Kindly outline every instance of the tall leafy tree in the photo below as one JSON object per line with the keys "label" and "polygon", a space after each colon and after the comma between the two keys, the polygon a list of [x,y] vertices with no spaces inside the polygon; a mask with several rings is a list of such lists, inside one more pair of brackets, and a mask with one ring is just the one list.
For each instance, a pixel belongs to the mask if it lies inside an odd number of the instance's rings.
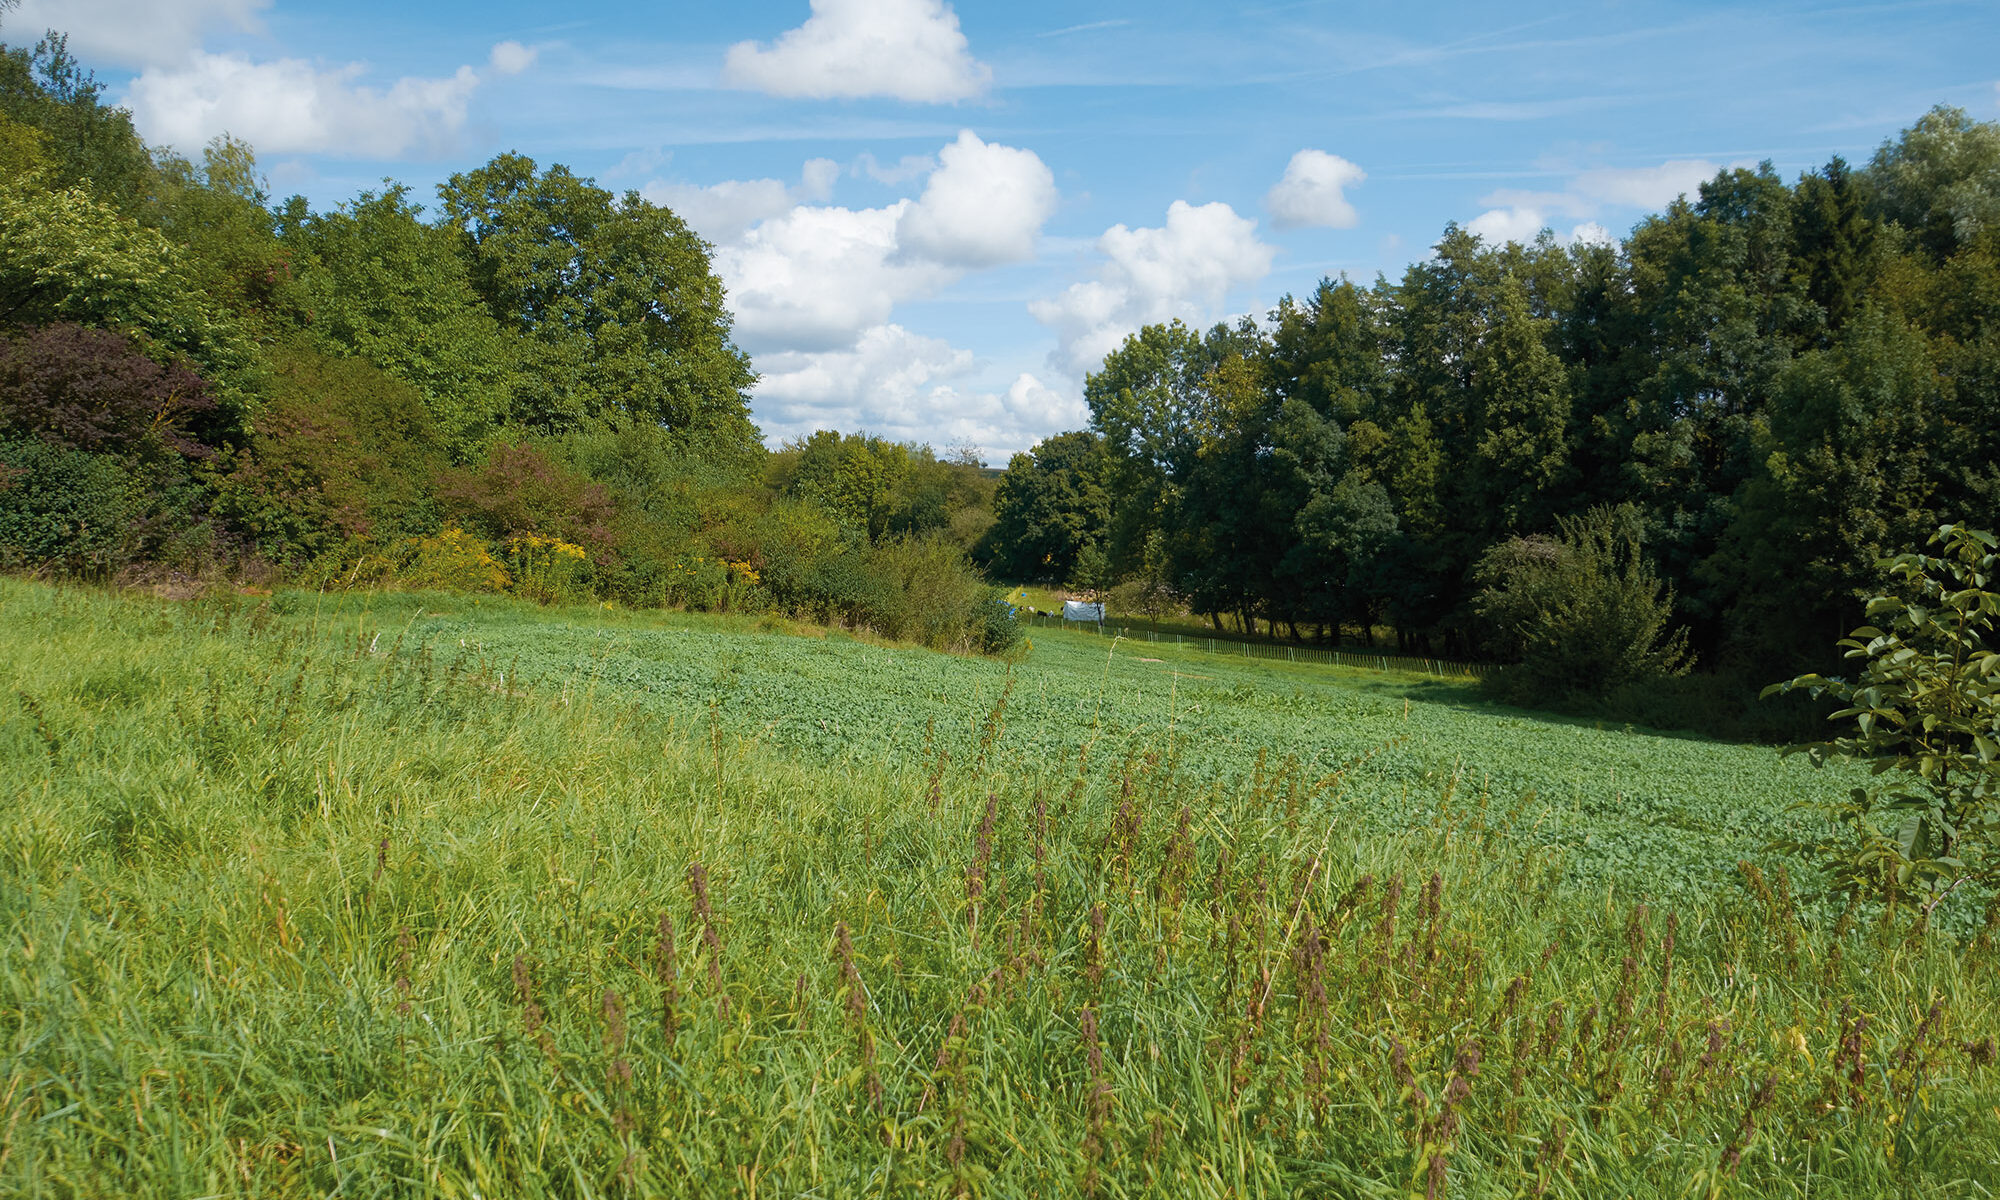
{"label": "tall leafy tree", "polygon": [[1301,303],[1286,295],[1272,315],[1270,369],[1274,391],[1282,399],[1300,399],[1320,414],[1345,423],[1377,416],[1389,378],[1375,296],[1344,278],[1340,281],[1322,280],[1314,293]]}
{"label": "tall leafy tree", "polygon": [[1085,378],[1085,399],[1091,414],[1091,429],[1100,436],[1114,466],[1114,501],[1108,551],[1117,570],[1128,570],[1139,560],[1148,535],[1162,527],[1165,515],[1203,443],[1219,427],[1205,380],[1214,361],[1196,330],[1176,321],[1143,328],[1106,357],[1101,369]]}
{"label": "tall leafy tree", "polygon": [[1931,110],[1893,141],[1886,141],[1873,156],[1867,173],[1879,213],[1908,230],[1934,259],[1941,262],[1992,228],[2000,227],[2000,125],[1973,120],[1963,109],[1941,105]]}
{"label": "tall leafy tree", "polygon": [[1489,330],[1472,353],[1471,387],[1475,400],[1468,414],[1468,434],[1473,454],[1466,473],[1469,510],[1483,520],[1485,536],[1546,528],[1566,505],[1565,490],[1572,480],[1568,422],[1571,409],[1569,373],[1548,343],[1553,322],[1535,317],[1529,309],[1527,289],[1517,277],[1509,275],[1495,289]]}
{"label": "tall leafy tree", "polygon": [[270,337],[287,331],[294,320],[287,293],[293,275],[289,255],[276,236],[275,222],[251,146],[224,136],[205,146],[199,163],[168,152],[159,155],[140,219],[184,250],[184,260],[196,286],[221,310],[252,332]]}
{"label": "tall leafy tree", "polygon": [[1100,438],[1089,431],[1059,433],[1012,457],[998,485],[994,501],[995,522],[983,541],[983,556],[1005,578],[1062,581],[1074,577],[1079,556],[1087,546],[1102,546],[1110,522],[1109,462]]}
{"label": "tall leafy tree", "polygon": [[745,393],[755,379],[746,356],[731,343],[722,285],[710,268],[708,248],[672,211],[650,204],[632,190],[618,197],[558,165],[543,171],[528,157],[506,153],[477,170],[455,175],[440,190],[445,220],[457,233],[473,284],[499,323],[526,336],[513,418],[531,427],[554,431],[628,422],[660,423],[686,438],[741,453],[756,444]]}
{"label": "tall leafy tree", "polygon": [[1285,401],[1273,422],[1265,506],[1285,536],[1284,550],[1272,573],[1281,615],[1295,626],[1302,621],[1333,629],[1350,620],[1369,631],[1387,590],[1386,557],[1398,534],[1398,522],[1386,489],[1350,464],[1347,439],[1336,422],[1296,397]]}
{"label": "tall leafy tree", "polygon": [[417,388],[445,444],[463,458],[509,417],[516,381],[521,336],[502,327],[473,288],[451,232],[425,223],[405,188],[398,186],[363,195],[332,213],[311,214],[299,198],[288,203],[280,223],[283,242],[296,258],[296,298],[308,334],[327,352],[355,354]]}
{"label": "tall leafy tree", "polygon": [[124,108],[104,103],[104,86],[69,53],[66,35],[51,33],[30,48],[0,45],[0,114],[41,133],[50,186],[60,189],[84,188],[100,201],[130,216],[139,214],[153,172],[150,156]]}
{"label": "tall leafy tree", "polygon": [[1877,223],[1868,215],[1863,188],[1844,160],[1836,155],[1821,171],[1804,174],[1796,187],[1793,217],[1794,264],[1805,297],[1820,308],[1828,334],[1836,334],[1861,308],[1876,265]]}
{"label": "tall leafy tree", "polygon": [[1175,580],[1197,611],[1212,614],[1233,613],[1246,630],[1260,617],[1278,620],[1291,616],[1288,598],[1279,596],[1274,575],[1291,537],[1285,496],[1273,490],[1274,476],[1270,469],[1272,421],[1277,412],[1271,397],[1261,346],[1220,328],[1209,339],[1221,360],[1201,378],[1197,389],[1204,425],[1194,456],[1178,472],[1163,525],[1164,542]]}
{"label": "tall leafy tree", "polygon": [[787,495],[819,504],[845,526],[874,543],[907,527],[907,485],[913,472],[911,447],[866,434],[843,435],[824,429],[787,448],[795,457],[783,490]]}
{"label": "tall leafy tree", "polygon": [[1916,544],[1939,521],[1934,505],[1939,483],[1932,461],[1940,383],[1926,338],[1904,320],[1873,310],[1847,324],[1837,346],[1796,358],[1777,382],[1771,407],[1757,421],[1759,468],[1735,497],[1735,517],[1715,555],[1702,565],[1702,578],[1732,597],[1726,648],[1734,659],[1764,674],[1787,663],[1814,662],[1860,619],[1861,600],[1876,580],[1875,564],[1899,547]]}

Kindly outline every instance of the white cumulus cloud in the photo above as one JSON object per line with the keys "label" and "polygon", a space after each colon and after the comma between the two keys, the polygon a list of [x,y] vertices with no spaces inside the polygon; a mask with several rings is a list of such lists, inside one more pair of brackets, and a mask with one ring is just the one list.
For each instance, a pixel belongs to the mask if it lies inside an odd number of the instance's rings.
{"label": "white cumulus cloud", "polygon": [[738,240],[718,247],[713,261],[729,292],[738,342],[754,352],[788,350],[823,351],[851,347],[865,329],[886,324],[896,302],[929,293],[957,276],[952,268],[898,255],[897,229],[910,201],[874,209],[798,206],[751,229]]}
{"label": "white cumulus cloud", "polygon": [[1571,185],[1572,191],[1588,200],[1616,206],[1648,210],[1662,208],[1681,196],[1697,194],[1700,186],[1723,169],[1721,165],[1705,159],[1678,159],[1665,162],[1656,167],[1591,169],[1580,173]]}
{"label": "white cumulus cloud", "polygon": [[1616,237],[1604,226],[1595,222],[1584,222],[1574,227],[1570,232],[1567,240],[1574,244],[1615,245],[1617,241]]}
{"label": "white cumulus cloud", "polygon": [[777,179],[729,180],[707,186],[653,180],[640,189],[645,199],[672,209],[703,237],[718,244],[732,241],[756,224],[782,215],[801,204],[825,201],[831,197],[833,184],[840,172],[839,163],[818,157],[805,163],[799,182],[793,185]]}
{"label": "white cumulus cloud", "polygon": [[7,21],[29,41],[43,29],[61,30],[69,35],[71,51],[83,59],[139,67],[177,61],[199,48],[205,35],[212,31],[253,32],[261,28],[261,13],[270,7],[271,0],[24,0]]}
{"label": "white cumulus cloud", "polygon": [[1302,149],[1292,157],[1281,179],[1267,194],[1265,203],[1276,228],[1326,227],[1331,228],[1352,228],[1360,222],[1358,214],[1343,190],[1365,180],[1366,174],[1359,166],[1339,156],[1315,149]]}
{"label": "white cumulus cloud", "polygon": [[1275,250],[1256,237],[1256,221],[1237,215],[1229,205],[1220,202],[1197,206],[1176,200],[1170,207],[1164,227],[1132,229],[1120,224],[1106,231],[1096,243],[1105,260],[1096,279],[1075,284],[1056,297],[1030,303],[1031,315],[1055,332],[1060,344],[1053,360],[1066,373],[1078,377],[1100,366],[1103,356],[1143,325],[1179,318],[1200,321],[1217,314],[1231,290],[1261,279],[1270,272]]}
{"label": "white cumulus cloud", "polygon": [[1079,427],[1088,417],[1080,396],[1068,396],[1047,386],[1031,373],[1019,373],[1004,389],[988,390],[965,382],[979,367],[971,352],[892,323],[866,329],[851,347],[822,352],[790,352],[759,357],[760,380],[752,400],[757,421],[772,440],[796,439],[819,429],[863,430],[890,438],[928,444],[941,451],[964,444],[978,448],[986,461],[998,463],[1054,430]]}
{"label": "white cumulus cloud", "polygon": [[896,322],[897,305],[934,294],[973,271],[1033,257],[1042,228],[1057,206],[1053,173],[1030,151],[984,141],[968,130],[931,157],[906,157],[901,165],[919,194],[876,208],[854,208],[828,204],[843,168],[829,159],[807,162],[796,185],[772,178],[707,185],[649,184],[643,194],[671,206],[716,245],[713,262],[727,290],[737,342],[753,353],[760,376],[753,407],[759,424],[774,438],[793,438],[821,428],[856,429],[948,447],[970,443],[992,457],[1024,447],[1050,430],[1082,420],[1079,404],[1020,372],[1004,389],[969,352]]}
{"label": "white cumulus cloud", "polygon": [[852,170],[858,176],[865,176],[885,185],[894,186],[924,177],[936,169],[938,165],[936,158],[928,155],[906,155],[893,164],[884,164],[872,153],[864,152],[856,160]]}
{"label": "white cumulus cloud", "polygon": [[1032,432],[1033,436],[1008,447],[1009,451],[1024,449],[1051,431],[1081,428],[1088,421],[1089,410],[1080,393],[1062,393],[1046,385],[1033,374],[1021,373],[1010,385],[1004,394],[1003,407],[1018,428]]}
{"label": "white cumulus cloud", "polygon": [[1056,209],[1057,191],[1052,173],[1033,151],[984,142],[968,129],[939,153],[940,167],[930,175],[920,199],[903,213],[898,226],[899,243],[904,254],[963,267],[983,267],[1032,258],[1043,225]]}
{"label": "white cumulus cloud", "polygon": [[1491,245],[1503,245],[1509,242],[1531,243],[1548,224],[1545,214],[1540,208],[1520,206],[1507,206],[1486,211],[1467,223],[1466,228]]}
{"label": "white cumulus cloud", "polygon": [[[190,150],[225,132],[248,142],[262,154],[311,153],[383,158],[449,151],[465,123],[469,101],[484,79],[471,65],[444,77],[405,77],[382,89],[360,83],[366,68],[357,62],[330,68],[295,57],[257,62],[241,54],[197,52],[173,66],[150,66],[131,81],[127,99],[137,129],[149,141]],[[491,59],[495,73],[514,73],[532,62],[533,52],[515,42],[495,46]]]}
{"label": "white cumulus cloud", "polygon": [[955,12],[940,0],[811,0],[811,15],[803,25],[785,33],[772,43],[741,42],[726,51],[723,74],[726,83],[779,96],[824,99],[881,96],[915,102],[940,103],[970,99],[984,94],[991,81],[991,69],[973,58]]}
{"label": "white cumulus cloud", "polygon": [[755,352],[785,351],[823,352],[851,347],[866,330],[888,324],[895,304],[932,293],[971,270],[1029,257],[1055,202],[1054,178],[1032,152],[983,141],[968,131],[943,149],[920,197],[877,208],[854,209],[801,202],[829,196],[839,166],[824,159],[808,164],[799,190],[768,180],[719,185],[678,195],[665,188],[647,193],[673,206],[681,199],[691,224],[718,243],[714,263],[728,290],[740,343]]}
{"label": "white cumulus cloud", "polygon": [[769,435],[795,436],[821,428],[860,429],[891,435],[923,422],[921,410],[928,393],[945,380],[962,375],[974,366],[974,355],[943,340],[915,333],[898,324],[884,323],[862,331],[851,346],[816,352],[789,351],[759,358],[760,379],[755,392],[758,417]]}

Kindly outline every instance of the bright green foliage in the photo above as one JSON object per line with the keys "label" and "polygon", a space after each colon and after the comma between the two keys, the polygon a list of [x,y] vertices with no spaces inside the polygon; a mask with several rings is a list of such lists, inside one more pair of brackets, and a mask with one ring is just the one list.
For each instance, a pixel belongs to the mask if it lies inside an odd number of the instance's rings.
{"label": "bright green foliage", "polygon": [[1213,364],[1197,332],[1177,321],[1164,326],[1150,326],[1129,338],[1086,383],[1086,400],[1090,406],[1092,426],[1120,459],[1137,469],[1168,477],[1186,469],[1204,437],[1215,429],[1217,414],[1203,381]]}
{"label": "bright green foliage", "polygon": [[977,460],[940,460],[930,446],[892,442],[876,436],[822,430],[783,447],[768,462],[770,480],[780,495],[820,506],[846,531],[872,545],[893,537],[945,534],[963,547],[975,544],[987,529],[993,485],[983,478]]}
{"label": "bright green foliage", "polygon": [[0,113],[39,132],[48,185],[59,190],[82,188],[126,215],[139,215],[153,168],[147,148],[135,133],[127,110],[103,102],[103,85],[68,53],[66,35],[56,33],[44,37],[31,49],[0,45]]}
{"label": "bright green foliage", "polygon": [[46,169],[45,138],[38,130],[17,121],[0,110],[0,178],[20,179],[39,174]]}
{"label": "bright green foliage", "polygon": [[1876,154],[1869,170],[1878,205],[1883,214],[1916,234],[1923,247],[1940,260],[1975,241],[1983,233],[2000,227],[2000,125],[1973,120],[1964,110],[1941,105],[1933,109],[1892,142],[1885,142]]}
{"label": "bright green foliage", "polygon": [[407,189],[396,185],[379,194],[365,193],[337,211],[312,215],[295,199],[280,222],[284,244],[296,254],[297,302],[305,311],[306,330],[330,352],[349,353],[364,359],[418,388],[447,447],[464,458],[507,416],[514,388],[517,348],[474,291],[451,232],[421,223],[419,209],[407,201]]}
{"label": "bright green foliage", "polygon": [[684,439],[743,454],[755,443],[744,394],[755,378],[744,355],[728,341],[730,322],[720,282],[710,269],[707,247],[673,212],[646,202],[634,191],[618,197],[558,165],[544,171],[522,155],[506,154],[439,187],[446,222],[457,233],[473,284],[501,325],[525,335],[513,417],[524,425],[558,433],[595,424],[660,422]]}
{"label": "bright green foliage", "polygon": [[1936,554],[1902,554],[1882,564],[1897,591],[1870,599],[1866,609],[1872,622],[1839,643],[1861,670],[1854,681],[1805,675],[1768,690],[1804,689],[1832,695],[1845,705],[1831,719],[1854,722],[1855,733],[1805,748],[1817,762],[1834,757],[1867,761],[1877,774],[1897,773],[1886,787],[1854,790],[1847,799],[1824,806],[1840,826],[1839,835],[1811,844],[1835,888],[1858,895],[1913,895],[1927,899],[1925,911],[1967,880],[2000,886],[2000,648],[2000,537],[1959,526],[1944,526],[1930,539]]}
{"label": "bright green foliage", "polygon": [[1086,378],[1085,397],[1091,413],[1091,429],[1100,437],[1113,466],[1111,527],[1107,551],[1120,571],[1134,564],[1151,532],[1165,528],[1177,485],[1192,467],[1203,440],[1217,429],[1217,414],[1205,381],[1216,362],[1198,333],[1177,321],[1164,326],[1147,326],[1106,357],[1101,369]]}
{"label": "bright green foliage", "polygon": [[237,330],[211,308],[186,271],[180,251],[162,235],[120,214],[81,189],[44,191],[32,180],[0,180],[0,318],[15,323],[77,322],[82,324],[135,329],[167,350],[192,358],[220,387],[220,397],[241,407],[246,401],[242,388],[253,368],[255,352]]}
{"label": "bright green foliage", "polygon": [[788,465],[789,477],[784,486],[785,494],[821,504],[841,524],[876,542],[898,527],[899,510],[912,470],[911,447],[864,434],[846,435],[822,429],[789,448],[797,455]]}
{"label": "bright green foliage", "polygon": [[182,250],[180,255],[196,286],[218,310],[268,332],[291,324],[283,296],[293,271],[284,247],[280,246],[252,149],[245,143],[224,136],[208,144],[198,166],[176,155],[159,156],[145,219]]}
{"label": "bright green foliage", "polygon": [[[21,1195],[702,1195],[893,1194],[1239,1196],[1639,1196],[1950,1196],[1996,1169],[2000,1005],[1991,951],[1843,925],[1796,900],[1778,861],[1730,875],[1722,850],[1815,773],[1762,752],[1477,713],[1274,666],[1178,660],[1201,680],[1058,634],[1013,667],[849,642],[759,635],[711,620],[547,613],[489,600],[411,596],[378,613],[302,595],[177,606],[0,581],[0,673],[16,698],[0,717],[0,787],[16,801],[0,831],[0,1122],[12,1122],[0,1190]],[[1345,769],[1284,762],[1301,718],[1336,744]],[[1662,827],[1637,865],[1608,857],[1643,820]]]}
{"label": "bright green foliage", "polygon": [[1580,518],[1561,518],[1559,539],[1521,537],[1499,545],[1482,558],[1474,578],[1482,585],[1476,601],[1480,616],[1494,632],[1494,651],[1519,665],[1494,677],[1501,693],[1543,704],[1579,696],[1599,696],[1623,686],[1685,673],[1691,665],[1685,630],[1672,631],[1672,597],[1642,556],[1635,511],[1598,508]]}

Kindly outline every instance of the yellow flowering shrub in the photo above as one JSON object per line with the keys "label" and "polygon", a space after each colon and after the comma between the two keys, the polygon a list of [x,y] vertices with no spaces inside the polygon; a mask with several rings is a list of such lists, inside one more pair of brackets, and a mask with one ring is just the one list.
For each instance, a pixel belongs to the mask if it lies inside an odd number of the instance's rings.
{"label": "yellow flowering shrub", "polygon": [[403,586],[466,592],[496,592],[506,590],[511,582],[506,566],[494,557],[483,540],[454,525],[449,525],[435,535],[406,539],[401,546],[404,560],[396,575]]}
{"label": "yellow flowering shrub", "polygon": [[588,590],[586,578],[587,554],[582,547],[557,538],[525,534],[509,539],[508,549],[513,568],[514,590],[517,594],[544,604],[570,603],[587,596]]}

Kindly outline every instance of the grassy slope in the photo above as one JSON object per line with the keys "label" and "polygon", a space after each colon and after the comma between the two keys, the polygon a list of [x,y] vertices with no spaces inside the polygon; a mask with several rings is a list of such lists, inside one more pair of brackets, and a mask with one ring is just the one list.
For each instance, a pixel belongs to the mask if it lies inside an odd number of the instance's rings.
{"label": "grassy slope", "polygon": [[[1768,748],[1641,732],[1486,704],[1472,686],[1426,678],[1213,655],[1173,647],[1038,630],[1031,653],[1016,667],[1005,713],[1005,746],[1032,761],[1071,759],[1086,741],[1112,756],[1163,748],[1173,732],[1184,778],[1206,782],[1246,777],[1262,755],[1274,771],[1291,759],[1309,783],[1366,757],[1344,788],[1348,814],[1388,830],[1429,819],[1446,789],[1479,797],[1535,830],[1536,843],[1560,849],[1572,879],[1624,888],[1632,898],[1683,903],[1734,877],[1738,860],[1766,861],[1770,842],[1797,829],[1791,806],[1818,790],[1853,786],[1865,772],[1815,770],[1802,759],[1782,761]],[[633,701],[680,722],[706,722],[713,702],[727,730],[829,765],[906,766],[933,744],[963,758],[1009,678],[1008,664],[855,641],[745,636],[750,622],[721,627],[706,620],[578,612],[560,624],[534,609],[477,607],[449,598],[399,596],[350,602],[412,643],[466,651],[549,686],[592,687],[604,700]],[[354,620],[360,613],[326,608],[323,621]]]}
{"label": "grassy slope", "polygon": [[[371,611],[177,606],[0,581],[0,674],[22,698],[0,732],[0,1194],[993,1194],[1410,1194],[1438,1171],[1450,1195],[1973,1195],[2000,1170],[2000,1083],[1979,1046],[2000,1027],[1991,950],[1799,921],[1781,894],[1718,881],[1814,777],[1761,752],[1493,713],[1418,683],[1201,658],[1144,664],[1082,639],[1045,639],[1020,666],[996,727],[1006,667],[854,642],[763,636],[742,623],[608,616],[562,621],[529,610],[397,597]],[[1868,1064],[1850,1073],[1844,1034]]]}

